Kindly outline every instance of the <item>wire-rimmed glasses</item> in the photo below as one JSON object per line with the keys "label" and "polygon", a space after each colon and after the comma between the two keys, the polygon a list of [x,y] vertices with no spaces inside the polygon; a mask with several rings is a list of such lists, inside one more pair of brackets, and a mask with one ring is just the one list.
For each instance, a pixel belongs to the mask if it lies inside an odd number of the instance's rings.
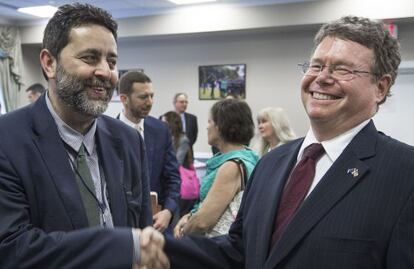
{"label": "wire-rimmed glasses", "polygon": [[358,70],[352,70],[345,67],[341,65],[321,65],[323,64],[304,62],[306,63],[298,64],[298,65],[301,69],[302,73],[306,76],[317,76],[326,68],[328,68],[329,73],[332,78],[339,81],[348,81],[354,79],[357,75],[358,74],[367,74],[376,75],[376,74],[368,71]]}

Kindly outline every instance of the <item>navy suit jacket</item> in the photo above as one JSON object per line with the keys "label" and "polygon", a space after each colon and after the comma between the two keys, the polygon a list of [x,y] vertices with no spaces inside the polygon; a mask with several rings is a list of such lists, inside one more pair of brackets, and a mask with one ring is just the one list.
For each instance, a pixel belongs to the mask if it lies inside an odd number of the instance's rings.
{"label": "navy suit jacket", "polygon": [[99,227],[89,228],[81,198],[65,147],[58,132],[55,122],[47,108],[44,95],[35,103],[0,117],[0,257],[0,268],[131,268],[133,259],[133,245],[131,229],[125,227],[144,227],[152,224],[152,219],[149,198],[149,186],[142,140],[136,132],[117,120],[104,116],[98,117],[96,136],[96,143],[100,165],[103,169],[107,185],[107,192],[115,229],[107,229]]}
{"label": "navy suit jacket", "polygon": [[198,133],[198,129],[197,118],[195,115],[188,113],[185,112],[184,114],[186,125],[186,132],[185,132],[190,141],[191,148],[193,146],[196,141]]}
{"label": "navy suit jacket", "polygon": [[181,181],[178,169],[178,164],[173,146],[169,128],[165,123],[151,116],[146,116],[144,122],[144,139],[146,147],[146,152],[147,156],[151,190],[157,192],[158,194],[159,203],[163,206],[163,209],[167,209],[174,213],[178,207],[178,201],[180,197],[180,183]]}
{"label": "navy suit jacket", "polygon": [[291,170],[295,163],[303,138],[281,146],[264,156],[257,165],[245,192],[238,216],[227,235],[211,239],[196,237],[188,237],[182,240],[167,238],[166,250],[171,259],[172,268],[246,268],[250,269],[295,268],[323,269],[328,268],[343,269],[376,268],[414,268],[414,148],[377,132],[375,125],[371,122],[362,129],[345,149],[304,202],[280,239],[273,249],[269,249],[270,241],[276,212],[283,188]]}

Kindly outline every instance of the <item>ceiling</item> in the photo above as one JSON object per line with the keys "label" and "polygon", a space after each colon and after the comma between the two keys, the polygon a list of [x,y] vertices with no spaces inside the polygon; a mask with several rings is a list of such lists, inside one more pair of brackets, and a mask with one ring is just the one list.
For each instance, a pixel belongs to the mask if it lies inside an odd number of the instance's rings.
{"label": "ceiling", "polygon": [[[46,20],[18,12],[16,8],[43,5],[48,5],[59,6],[64,4],[78,2],[87,3],[98,6],[106,10],[110,11],[113,16],[117,19],[132,17],[152,15],[166,13],[176,10],[178,6],[166,0],[103,0],[75,1],[55,0],[51,1],[45,0],[26,0],[2,1],[0,0],[0,23],[7,24],[30,24]],[[281,4],[297,2],[304,2],[317,1],[315,0],[219,0],[213,4],[216,5],[242,5],[251,6],[266,5]]]}

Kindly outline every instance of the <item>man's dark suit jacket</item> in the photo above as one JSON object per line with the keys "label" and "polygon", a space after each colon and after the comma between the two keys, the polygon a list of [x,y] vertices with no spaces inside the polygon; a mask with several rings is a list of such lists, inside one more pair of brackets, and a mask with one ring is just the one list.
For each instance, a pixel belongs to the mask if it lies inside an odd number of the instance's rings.
{"label": "man's dark suit jacket", "polygon": [[303,138],[281,146],[264,156],[256,167],[247,187],[236,221],[231,227],[229,235],[218,237],[212,240],[204,238],[186,238],[180,241],[167,237],[166,251],[171,260],[172,268],[218,268],[279,269],[302,268],[319,269],[332,268],[339,269],[414,268],[414,148],[377,132],[375,125],[371,122],[358,133],[307,198],[274,248],[269,251],[270,242],[275,216],[282,191],[291,170],[295,163]]}
{"label": "man's dark suit jacket", "polygon": [[33,104],[2,116],[0,122],[0,268],[131,268],[133,259],[133,247],[131,227],[144,227],[152,223],[149,195],[149,186],[142,140],[136,132],[117,120],[104,116],[98,118],[96,134],[96,143],[100,165],[103,170],[107,186],[107,194],[115,229],[106,229],[98,227],[88,228],[88,223],[76,182],[65,147],[61,139],[56,125],[47,107],[44,96]]}
{"label": "man's dark suit jacket", "polygon": [[198,129],[197,118],[195,115],[188,113],[185,112],[184,114],[186,125],[186,132],[185,132],[190,141],[191,148],[193,146],[196,141],[198,133]]}
{"label": "man's dark suit jacket", "polygon": [[158,194],[159,203],[162,205],[163,209],[167,209],[174,213],[178,207],[178,200],[180,197],[180,183],[181,181],[178,169],[178,164],[173,146],[169,129],[165,123],[151,116],[146,116],[144,122],[144,140],[146,147],[146,152],[148,160],[148,166],[150,178],[150,186],[152,191],[156,191]]}

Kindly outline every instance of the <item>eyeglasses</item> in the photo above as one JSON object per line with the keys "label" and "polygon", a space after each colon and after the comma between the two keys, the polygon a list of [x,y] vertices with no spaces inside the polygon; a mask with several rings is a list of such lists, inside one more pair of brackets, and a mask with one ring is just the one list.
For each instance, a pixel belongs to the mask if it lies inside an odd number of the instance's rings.
{"label": "eyeglasses", "polygon": [[315,64],[306,62],[302,64],[298,64],[301,68],[302,73],[306,76],[317,76],[327,67],[330,74],[332,78],[338,81],[348,81],[354,79],[357,75],[358,74],[365,74],[376,75],[376,74],[371,72],[359,70],[351,70],[344,67],[340,65],[334,66]]}

